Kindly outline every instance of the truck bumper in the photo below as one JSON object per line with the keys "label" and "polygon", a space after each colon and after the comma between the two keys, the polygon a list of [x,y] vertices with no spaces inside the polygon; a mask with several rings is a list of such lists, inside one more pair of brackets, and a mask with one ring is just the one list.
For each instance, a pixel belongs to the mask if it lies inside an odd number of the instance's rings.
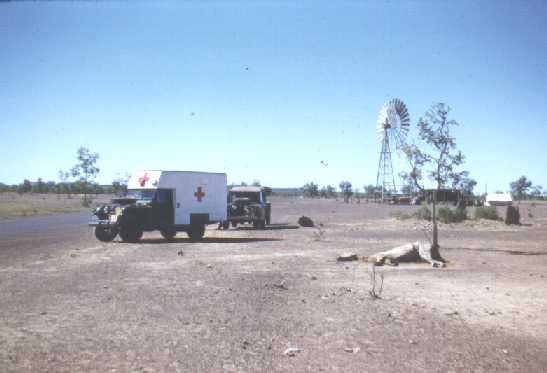
{"label": "truck bumper", "polygon": [[88,223],[88,226],[95,227],[99,226],[107,228],[114,228],[118,226],[117,223],[113,223],[108,220],[93,220]]}

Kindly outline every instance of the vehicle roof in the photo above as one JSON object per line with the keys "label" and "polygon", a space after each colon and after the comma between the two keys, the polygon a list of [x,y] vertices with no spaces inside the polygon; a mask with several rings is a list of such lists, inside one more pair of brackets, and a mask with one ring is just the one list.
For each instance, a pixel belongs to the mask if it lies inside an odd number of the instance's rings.
{"label": "vehicle roof", "polygon": [[262,191],[262,187],[252,186],[235,186],[237,187],[233,187],[229,190],[232,192],[253,192],[257,193]]}
{"label": "vehicle roof", "polygon": [[486,195],[486,201],[497,202],[512,202],[512,197],[510,193],[491,193]]}
{"label": "vehicle roof", "polygon": [[182,170],[169,170],[149,169],[141,169],[143,170],[138,170],[135,172],[152,172],[173,173],[186,173],[205,174],[227,175],[225,174],[227,173],[217,172],[202,171]]}

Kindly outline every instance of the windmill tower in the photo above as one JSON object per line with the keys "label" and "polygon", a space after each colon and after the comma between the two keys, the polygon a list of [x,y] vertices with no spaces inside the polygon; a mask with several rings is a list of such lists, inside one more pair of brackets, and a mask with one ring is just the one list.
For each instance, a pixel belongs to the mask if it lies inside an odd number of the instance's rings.
{"label": "windmill tower", "polygon": [[381,200],[384,201],[384,194],[391,194],[396,192],[395,179],[391,155],[391,147],[393,143],[397,151],[404,142],[410,123],[409,115],[405,104],[399,99],[393,99],[383,105],[378,118],[377,129],[381,143],[381,149],[377,175],[376,187],[381,193]]}

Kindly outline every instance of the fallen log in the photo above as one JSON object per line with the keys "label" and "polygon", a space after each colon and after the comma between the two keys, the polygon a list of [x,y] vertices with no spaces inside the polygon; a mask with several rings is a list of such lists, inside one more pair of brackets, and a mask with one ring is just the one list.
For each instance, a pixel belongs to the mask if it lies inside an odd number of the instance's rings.
{"label": "fallen log", "polygon": [[[365,261],[373,263],[375,265],[380,266],[385,264],[390,265],[396,265],[401,262],[419,262],[424,261],[429,263],[436,268],[444,267],[445,263],[444,259],[437,255],[432,254],[432,247],[430,243],[422,241],[415,241],[417,242],[405,244],[386,251],[380,252],[364,258]],[[436,249],[435,252],[439,252]]]}

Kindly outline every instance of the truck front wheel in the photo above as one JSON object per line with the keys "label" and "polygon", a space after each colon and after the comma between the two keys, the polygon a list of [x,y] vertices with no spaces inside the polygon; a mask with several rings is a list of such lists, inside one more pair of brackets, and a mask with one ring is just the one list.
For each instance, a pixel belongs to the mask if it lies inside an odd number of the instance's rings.
{"label": "truck front wheel", "polygon": [[120,230],[119,234],[122,240],[122,241],[126,242],[133,243],[139,242],[142,237],[143,233],[143,231],[142,230],[135,227],[122,227]]}
{"label": "truck front wheel", "polygon": [[205,230],[205,226],[203,225],[197,225],[195,226],[191,226],[187,233],[190,239],[190,241],[195,242],[199,241],[203,238]]}
{"label": "truck front wheel", "polygon": [[118,233],[116,229],[112,228],[108,228],[100,226],[96,226],[98,227],[95,227],[95,235],[98,240],[102,242],[110,242],[115,238]]}

